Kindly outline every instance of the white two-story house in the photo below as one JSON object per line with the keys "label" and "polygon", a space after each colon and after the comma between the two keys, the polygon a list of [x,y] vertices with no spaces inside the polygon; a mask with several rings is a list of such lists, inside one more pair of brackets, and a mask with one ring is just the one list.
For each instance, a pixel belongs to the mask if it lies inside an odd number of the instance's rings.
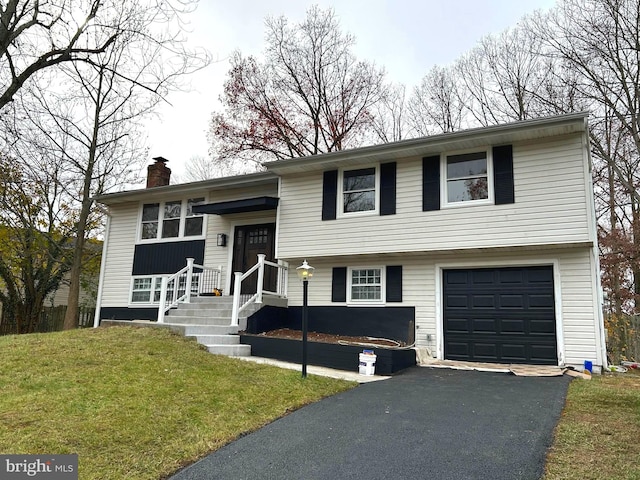
{"label": "white two-story house", "polygon": [[[164,185],[101,196],[98,200],[109,208],[96,323],[103,319],[158,319],[163,279],[185,267],[187,257],[200,266],[213,269],[217,288],[226,296],[237,290],[234,272],[246,272],[264,256],[268,266],[261,275],[261,289],[285,299],[287,304],[262,311],[258,320],[269,322],[269,317],[298,318],[302,301],[302,287],[294,269],[306,259],[315,269],[309,289],[309,326],[339,333],[392,337],[428,351],[435,359],[579,366],[589,359],[597,369],[606,364],[596,230],[586,114],[571,114],[451,133],[266,164],[267,172],[179,185]],[[255,274],[240,285],[241,293],[250,296],[259,290]],[[202,278],[189,287],[196,295],[211,290]],[[150,169],[161,173],[167,170],[162,160]]]}

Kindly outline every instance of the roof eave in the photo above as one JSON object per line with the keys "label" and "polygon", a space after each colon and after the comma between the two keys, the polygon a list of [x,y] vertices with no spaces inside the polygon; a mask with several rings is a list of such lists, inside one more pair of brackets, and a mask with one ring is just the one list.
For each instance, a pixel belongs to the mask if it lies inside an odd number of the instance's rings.
{"label": "roof eave", "polygon": [[118,192],[99,195],[93,198],[97,202],[107,205],[136,201],[143,199],[166,198],[167,195],[186,195],[193,192],[202,192],[214,189],[226,189],[273,184],[277,184],[278,176],[271,172],[260,172],[250,174],[228,177],[224,177],[195,182],[171,185]]}
{"label": "roof eave", "polygon": [[263,164],[268,170],[280,175],[320,169],[335,168],[346,164],[350,165],[383,160],[391,160],[408,157],[433,155],[446,150],[471,148],[489,145],[497,145],[557,136],[586,131],[588,111],[570,114],[515,122],[487,127],[483,127],[419,138],[312,156],[281,160]]}

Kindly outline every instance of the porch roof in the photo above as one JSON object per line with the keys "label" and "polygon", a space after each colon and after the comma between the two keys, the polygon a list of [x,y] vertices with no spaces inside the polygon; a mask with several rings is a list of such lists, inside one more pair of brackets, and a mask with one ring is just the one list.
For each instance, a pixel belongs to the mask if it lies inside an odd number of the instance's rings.
{"label": "porch roof", "polygon": [[198,205],[193,207],[194,213],[202,214],[212,214],[223,215],[228,214],[252,212],[277,209],[279,198],[266,196],[257,197],[239,200],[220,202]]}

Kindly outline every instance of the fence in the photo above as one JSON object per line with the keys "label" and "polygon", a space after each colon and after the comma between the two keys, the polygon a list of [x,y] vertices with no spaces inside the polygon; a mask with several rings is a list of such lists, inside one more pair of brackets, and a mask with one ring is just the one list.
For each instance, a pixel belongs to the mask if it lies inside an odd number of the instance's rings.
{"label": "fence", "polygon": [[607,329],[607,351],[609,360],[616,364],[623,360],[634,361],[640,361],[640,316],[620,315],[609,315],[605,317],[605,325]]}
{"label": "fence", "polygon": [[[64,318],[67,310],[67,306],[56,306],[54,307],[44,307],[37,324],[33,333],[43,333],[63,330]],[[95,307],[80,307],[78,312],[79,316],[79,328],[85,328],[92,327],[96,310]],[[18,334],[14,319],[0,313],[0,335]]]}

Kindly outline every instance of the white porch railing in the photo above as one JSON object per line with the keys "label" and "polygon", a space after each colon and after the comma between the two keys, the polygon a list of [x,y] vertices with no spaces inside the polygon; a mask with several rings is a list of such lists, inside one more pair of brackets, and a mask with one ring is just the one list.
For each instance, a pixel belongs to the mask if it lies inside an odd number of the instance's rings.
{"label": "white porch railing", "polygon": [[[193,258],[187,258],[187,264],[184,268],[172,275],[162,277],[157,322],[163,323],[166,312],[180,303],[190,303],[191,296],[207,293],[213,293],[214,289],[221,289],[221,279],[222,267],[214,268],[206,267],[202,265],[195,264]],[[199,272],[194,272],[194,269],[199,269]]]}
{"label": "white porch railing", "polygon": [[[263,295],[268,295],[286,298],[288,287],[288,262],[279,261],[276,263],[265,260],[266,254],[258,254],[258,263],[244,273],[240,272],[234,272],[234,293],[231,326],[239,326],[239,314],[252,303],[261,304],[263,301]],[[277,274],[276,291],[272,291],[264,289],[264,274],[265,266],[277,268]],[[257,271],[257,282],[256,293],[251,295],[248,299],[242,297],[247,297],[241,293],[242,282]]]}

